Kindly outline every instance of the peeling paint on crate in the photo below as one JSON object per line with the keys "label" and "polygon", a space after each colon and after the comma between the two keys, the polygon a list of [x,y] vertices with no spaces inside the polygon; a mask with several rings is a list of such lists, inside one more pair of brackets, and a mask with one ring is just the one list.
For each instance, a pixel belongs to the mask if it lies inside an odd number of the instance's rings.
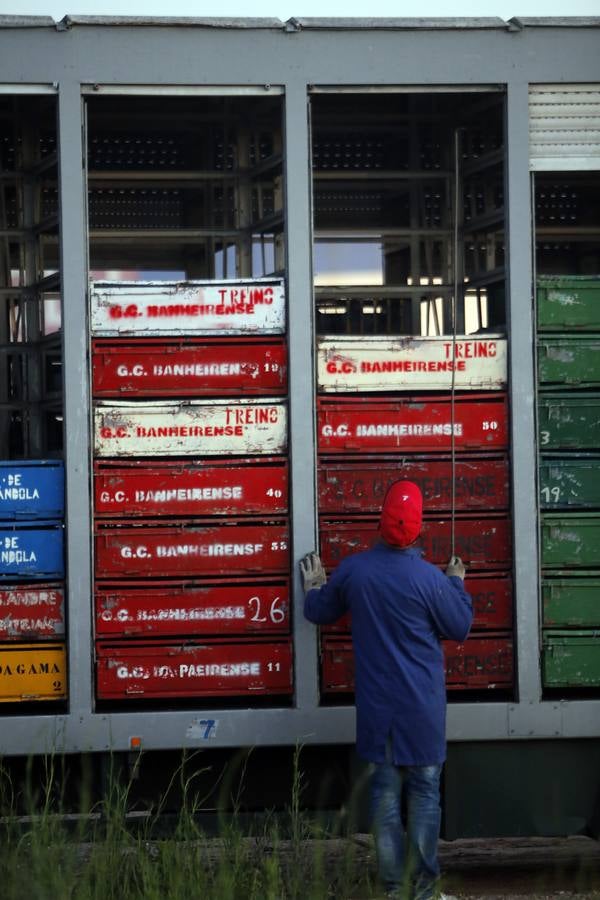
{"label": "peeling paint on crate", "polygon": [[318,388],[324,392],[449,390],[453,383],[457,390],[488,390],[504,388],[507,380],[507,341],[502,335],[486,335],[485,338],[464,338],[455,342],[447,338],[428,337],[393,340],[387,338],[321,338],[318,343]]}
{"label": "peeling paint on crate", "polygon": [[552,394],[540,394],[538,398],[539,444],[541,452],[563,449],[586,450],[596,450],[600,445],[600,396],[597,392],[591,394],[568,392],[561,394],[552,392]]}
{"label": "peeling paint on crate", "polygon": [[542,565],[550,567],[572,566],[579,567],[591,567],[600,565],[600,515],[593,513],[584,513],[578,514],[567,512],[559,517],[555,514],[543,514],[541,522],[541,543]]}
{"label": "peeling paint on crate", "polygon": [[99,699],[125,699],[132,696],[143,696],[147,698],[206,696],[238,696],[250,694],[290,694],[292,689],[292,658],[290,641],[260,642],[256,641],[219,642],[214,641],[209,644],[140,644],[98,645],[96,650],[98,694]]}
{"label": "peeling paint on crate", "polygon": [[172,462],[147,462],[116,465],[95,463],[94,472],[95,516],[156,516],[251,515],[260,513],[279,514],[286,512],[288,505],[288,461],[268,461],[243,465],[212,461],[201,463],[183,461]]}
{"label": "peeling paint on crate", "polygon": [[600,340],[596,337],[562,335],[554,337],[541,334],[538,338],[538,380],[541,385],[546,385],[555,390],[573,386],[594,387],[600,385]]}
{"label": "peeling paint on crate", "polygon": [[285,330],[285,294],[283,280],[257,279],[250,281],[147,282],[118,283],[114,282],[95,282],[90,289],[90,316],[92,333],[97,336],[128,335],[135,336],[192,335],[283,334]]}
{"label": "peeling paint on crate", "polygon": [[287,388],[287,359],[285,343],[281,340],[255,339],[231,340],[212,338],[209,342],[190,339],[170,340],[130,340],[123,344],[108,340],[94,340],[92,346],[92,385],[94,397],[185,397],[284,394]]}
{"label": "peeling paint on crate", "polygon": [[289,538],[287,522],[261,524],[247,520],[243,523],[218,520],[216,524],[200,524],[185,521],[173,522],[156,527],[154,523],[142,521],[132,527],[97,527],[95,538],[96,576],[109,578],[118,575],[125,577],[192,577],[200,575],[243,575],[249,573],[287,573],[289,568]]}
{"label": "peeling paint on crate", "polygon": [[548,293],[548,300],[555,302],[563,306],[570,306],[581,305],[582,301],[574,294],[570,294],[564,291],[554,290],[550,290]]}
{"label": "peeling paint on crate", "polygon": [[39,637],[63,637],[65,632],[64,613],[64,592],[62,587],[52,585],[20,586],[16,585],[7,589],[0,590],[0,640],[15,639],[31,639]]}
{"label": "peeling paint on crate", "polygon": [[596,276],[543,276],[537,280],[537,305],[538,327],[540,331],[600,331],[600,278]]}
{"label": "peeling paint on crate", "polygon": [[[500,568],[511,564],[512,544],[510,521],[506,516],[472,516],[464,515],[455,517],[455,542],[454,551],[469,565]],[[321,517],[320,522],[320,547],[323,564],[328,568],[333,568],[346,556],[368,549],[379,539],[378,518],[356,518],[352,521],[340,521],[330,517]],[[428,561],[438,564],[446,563],[451,553],[451,520],[447,517],[425,517],[419,543]]]}
{"label": "peeling paint on crate", "polygon": [[[489,634],[469,637],[464,643],[442,641],[445,660],[446,684],[449,691],[462,690],[494,690],[511,688],[514,681],[513,641],[510,635],[500,634]],[[354,691],[354,659],[351,639],[330,638],[324,637],[322,643],[322,663],[321,684],[323,693],[345,693]]]}
{"label": "peeling paint on crate", "polygon": [[171,582],[166,586],[157,580],[133,587],[121,584],[107,586],[101,583],[95,587],[96,635],[103,638],[133,636],[202,635],[206,634],[289,633],[289,584],[286,580],[271,583],[257,582],[249,584],[215,584]]}
{"label": "peeling paint on crate", "polygon": [[318,445],[320,453],[340,453],[359,452],[382,453],[395,451],[426,452],[449,452],[453,436],[456,450],[505,450],[508,445],[508,414],[505,394],[484,395],[458,395],[452,408],[450,397],[408,398],[391,401],[367,398],[360,400],[319,398],[317,411]]}
{"label": "peeling paint on crate", "polygon": [[544,626],[557,627],[581,627],[600,628],[600,574],[591,570],[576,573],[565,571],[554,573],[543,573],[541,589]]}
{"label": "peeling paint on crate", "polygon": [[62,525],[35,520],[31,523],[23,522],[10,527],[0,527],[0,577],[5,579],[26,578],[38,579],[43,578],[62,578],[64,574],[63,545],[64,537]]}
{"label": "peeling paint on crate", "polygon": [[[345,460],[321,458],[318,470],[318,486],[319,508],[321,513],[379,512],[388,487],[397,479],[408,479],[417,484],[423,493],[425,508],[429,512],[451,508],[453,496],[452,487],[452,463],[450,458],[431,458],[416,456],[375,458],[364,456],[355,460]],[[507,457],[479,456],[455,460],[454,499],[457,510],[486,509],[502,509],[508,507],[509,466]]]}
{"label": "peeling paint on crate", "polygon": [[543,632],[543,682],[546,687],[567,687],[596,688],[600,686],[600,632],[596,630],[590,631],[552,631]]}
{"label": "peeling paint on crate", "polygon": [[278,400],[269,398],[260,400],[201,401],[149,403],[145,402],[116,403],[98,402],[94,411],[94,435],[96,455],[100,457],[196,456],[217,456],[223,454],[246,455],[267,455],[284,452],[287,444],[287,412],[285,404]]}
{"label": "peeling paint on crate", "polygon": [[64,514],[64,470],[62,462],[43,460],[25,460],[21,461],[0,461],[0,521],[47,519],[61,519]]}
{"label": "peeling paint on crate", "polygon": [[539,467],[540,503],[543,509],[566,507],[583,509],[600,506],[600,480],[597,475],[600,470],[600,456],[580,456],[575,458],[551,459],[540,458]]}

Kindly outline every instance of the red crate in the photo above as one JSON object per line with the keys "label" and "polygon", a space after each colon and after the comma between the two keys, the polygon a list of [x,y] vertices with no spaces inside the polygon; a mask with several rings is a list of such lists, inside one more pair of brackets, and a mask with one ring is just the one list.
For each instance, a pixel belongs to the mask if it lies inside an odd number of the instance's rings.
{"label": "red crate", "polygon": [[[506,516],[490,515],[484,518],[479,515],[463,514],[455,518],[455,537],[454,552],[461,557],[466,565],[474,568],[509,567],[511,563],[511,522]],[[335,567],[345,556],[371,548],[379,540],[378,519],[357,516],[349,522],[320,517],[320,536],[321,558],[324,566],[330,569]],[[435,564],[446,564],[451,554],[451,537],[452,525],[450,517],[425,517],[418,544],[424,551],[424,558]]]}
{"label": "red crate", "polygon": [[238,641],[218,642],[213,639],[209,644],[192,644],[176,645],[171,642],[102,644],[96,644],[97,698],[114,700],[138,698],[153,699],[225,696],[290,694],[292,690],[292,649],[290,641],[280,642]]}
{"label": "red crate", "polygon": [[270,633],[287,634],[290,628],[289,583],[286,579],[248,583],[238,580],[230,583],[217,582],[153,581],[124,585],[120,583],[97,583],[95,593],[96,636],[100,638],[130,637],[137,635],[148,638],[175,635],[187,636],[256,633]]}
{"label": "red crate", "polygon": [[506,450],[509,444],[507,399],[504,393],[456,395],[454,405],[454,428],[450,395],[385,400],[369,397],[360,399],[330,398],[319,398],[317,402],[318,450],[322,453],[345,453],[356,451],[367,453],[413,452],[449,452],[452,447],[452,433],[454,429],[454,450]]}
{"label": "red crate", "polygon": [[465,580],[465,587],[473,602],[474,618],[472,628],[476,630],[493,630],[497,631],[511,629],[513,624],[513,602],[512,579],[506,572],[467,573]]}
{"label": "red crate", "polygon": [[[513,647],[512,636],[503,634],[487,634],[479,636],[472,636],[462,643],[442,641],[446,668],[446,684],[449,691],[464,690],[485,690],[505,689],[513,686],[514,678]],[[322,660],[321,685],[323,693],[348,693],[354,691],[354,661],[352,643],[349,639],[324,638],[322,642]]]}
{"label": "red crate", "polygon": [[33,640],[39,638],[52,638],[63,637],[65,633],[64,608],[64,590],[60,584],[16,585],[0,589],[0,639],[4,641],[9,640]]}
{"label": "red crate", "polygon": [[281,395],[287,392],[287,351],[283,340],[245,338],[237,341],[217,338],[203,339],[169,340],[129,339],[125,341],[99,340],[92,341],[92,394],[97,397],[165,397],[271,395]]}
{"label": "red crate", "polygon": [[[476,630],[493,630],[497,631],[512,628],[513,616],[512,579],[506,572],[487,572],[485,573],[468,573],[465,582],[465,588],[471,596],[473,601],[474,617],[472,628]],[[349,634],[351,630],[351,615],[347,612],[336,622],[321,627],[321,633],[326,634]]]}
{"label": "red crate", "polygon": [[288,526],[286,521],[267,523],[249,520],[242,524],[234,521],[199,523],[195,521],[177,521],[164,525],[140,519],[138,525],[120,527],[96,522],[95,545],[95,576],[111,578],[118,575],[126,577],[191,577],[205,575],[239,576],[249,573],[288,573],[290,564]]}
{"label": "red crate", "polygon": [[321,653],[321,689],[324,694],[331,693],[350,693],[354,691],[354,680],[355,674],[353,648],[351,640],[324,638],[322,642]]}
{"label": "red crate", "polygon": [[[318,469],[318,500],[320,513],[358,513],[379,512],[388,487],[398,479],[407,479],[417,484],[423,492],[425,511],[449,510],[452,506],[452,461],[450,457],[411,457],[358,458],[347,460],[321,458]],[[459,457],[455,462],[455,510],[504,509],[509,506],[509,465],[507,456],[481,456]]]}
{"label": "red crate", "polygon": [[442,641],[446,663],[446,683],[449,689],[495,689],[512,687],[514,679],[513,640],[511,635],[499,634],[471,635],[467,640],[461,643],[450,641]]}
{"label": "red crate", "polygon": [[185,460],[169,462],[146,461],[96,463],[94,467],[94,485],[95,515],[101,517],[161,516],[254,515],[262,513],[272,515],[286,513],[288,505],[288,462],[279,458],[244,465],[223,461],[189,462]]}

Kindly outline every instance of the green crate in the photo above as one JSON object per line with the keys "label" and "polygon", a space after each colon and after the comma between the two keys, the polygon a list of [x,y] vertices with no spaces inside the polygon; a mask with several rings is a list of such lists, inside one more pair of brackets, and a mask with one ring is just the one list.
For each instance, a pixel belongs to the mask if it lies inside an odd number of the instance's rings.
{"label": "green crate", "polygon": [[543,572],[541,589],[543,626],[566,627],[600,627],[600,572],[582,571],[580,572],[553,572],[551,576]]}
{"label": "green crate", "polygon": [[600,566],[600,513],[586,513],[576,514],[566,513],[561,515],[549,514],[541,514],[541,550],[542,566],[552,568],[572,567],[589,568]]}
{"label": "green crate", "polygon": [[542,456],[539,461],[540,505],[542,509],[552,510],[567,509],[587,509],[600,508],[600,455],[584,455],[552,457]]}
{"label": "green crate", "polygon": [[600,449],[600,394],[568,393],[545,393],[538,396],[539,447],[542,452],[555,449],[594,450]]}
{"label": "green crate", "polygon": [[600,687],[600,631],[548,631],[543,634],[542,674],[544,687],[561,687],[595,688]]}
{"label": "green crate", "polygon": [[540,385],[550,385],[555,389],[561,387],[567,389],[571,386],[592,387],[600,385],[600,337],[546,337],[538,339],[538,378]]}
{"label": "green crate", "polygon": [[537,283],[537,318],[539,330],[562,331],[578,330],[591,331],[600,331],[600,276],[565,276],[563,277],[540,277]]}

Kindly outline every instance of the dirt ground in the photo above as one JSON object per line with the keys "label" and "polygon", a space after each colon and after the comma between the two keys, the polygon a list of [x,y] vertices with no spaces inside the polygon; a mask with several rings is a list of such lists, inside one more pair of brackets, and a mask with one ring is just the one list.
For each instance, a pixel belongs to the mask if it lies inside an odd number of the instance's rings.
{"label": "dirt ground", "polygon": [[[440,862],[442,867],[444,891],[458,898],[484,898],[488,900],[507,900],[526,897],[532,900],[569,900],[573,898],[580,900],[600,900],[600,842],[587,837],[576,836],[567,838],[523,838],[475,839],[440,842]],[[374,852],[370,836],[357,834],[355,839],[365,853],[365,864],[374,867]]]}

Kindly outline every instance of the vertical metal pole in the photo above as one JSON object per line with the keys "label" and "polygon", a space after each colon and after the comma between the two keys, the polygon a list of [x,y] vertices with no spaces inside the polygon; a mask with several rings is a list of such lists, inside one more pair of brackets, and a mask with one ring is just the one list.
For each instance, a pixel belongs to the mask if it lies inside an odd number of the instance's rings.
{"label": "vertical metal pole", "polygon": [[317,548],[315,497],[314,354],[313,309],[309,140],[307,86],[302,82],[287,86],[285,99],[285,126],[284,153],[288,304],[290,443],[292,533],[294,537],[293,556],[293,607],[295,697],[297,708],[310,708],[318,705],[318,665],[316,629],[303,618],[303,595],[297,563],[301,556]]}
{"label": "vertical metal pole", "polygon": [[79,82],[62,82],[59,91],[59,182],[60,204],[60,263],[62,277],[66,508],[67,592],[69,683],[69,701],[71,717],[90,713],[93,693],[92,682],[93,649],[91,635],[91,519],[90,496],[90,411],[87,363],[87,232],[85,212],[85,194],[82,102]]}
{"label": "vertical metal pole", "polygon": [[515,607],[518,691],[520,701],[538,702],[541,694],[539,631],[536,465],[534,338],[532,291],[532,234],[533,228],[529,170],[529,129],[528,84],[524,82],[508,83],[505,129],[506,140],[505,183],[508,197],[506,231],[508,256],[507,291],[508,331],[510,340],[509,371],[512,447]]}

